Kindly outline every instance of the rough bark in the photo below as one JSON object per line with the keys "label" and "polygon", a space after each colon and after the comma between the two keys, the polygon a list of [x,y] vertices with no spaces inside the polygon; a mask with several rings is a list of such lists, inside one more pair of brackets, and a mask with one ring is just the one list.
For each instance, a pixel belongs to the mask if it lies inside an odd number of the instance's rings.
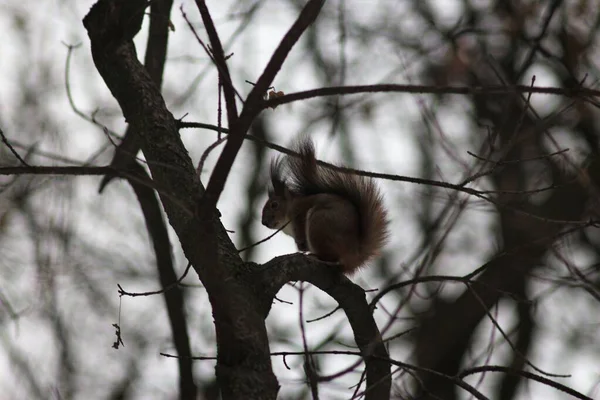
{"label": "rough bark", "polygon": [[[365,299],[364,292],[345,277],[302,256],[274,260],[261,268],[252,263],[243,263],[217,216],[215,208],[198,213],[200,201],[204,192],[185,148],[178,134],[177,123],[165,105],[158,88],[137,58],[132,39],[139,31],[146,2],[142,0],[121,1],[117,0],[100,0],[83,20],[92,44],[92,53],[97,69],[120,106],[126,119],[138,137],[153,178],[153,187],[158,191],[168,218],[180,241],[185,254],[207,290],[213,313],[217,339],[217,358],[216,375],[224,399],[276,399],[279,385],[272,371],[267,334],[264,322],[277,291],[287,281],[301,279],[311,282],[334,297],[344,309],[354,330],[357,343],[363,352],[367,366],[367,399],[388,399],[391,382],[387,353]],[[306,14],[301,14],[300,20],[306,23]],[[212,203],[203,201],[203,208]],[[278,55],[284,57],[288,49]],[[274,76],[275,70],[266,74]]]}
{"label": "rough bark", "polygon": [[91,40],[94,63],[122,110],[125,118],[137,134],[170,223],[177,234],[185,253],[204,284],[211,302],[217,335],[217,376],[224,398],[276,398],[278,383],[272,371],[264,319],[254,305],[252,291],[231,276],[234,266],[243,263],[213,211],[205,221],[197,220],[195,213],[201,187],[190,158],[178,134],[176,121],[166,107],[158,88],[137,58],[132,39],[141,27],[146,1],[101,1],[93,6],[83,21]]}

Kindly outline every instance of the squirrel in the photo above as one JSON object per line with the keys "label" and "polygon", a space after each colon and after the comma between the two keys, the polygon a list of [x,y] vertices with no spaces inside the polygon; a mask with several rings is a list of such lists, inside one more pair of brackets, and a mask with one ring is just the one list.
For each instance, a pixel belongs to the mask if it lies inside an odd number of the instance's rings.
{"label": "squirrel", "polygon": [[374,181],[369,178],[318,166],[313,143],[310,139],[304,139],[297,142],[293,147],[298,156],[278,157],[272,160],[270,168],[271,186],[268,193],[268,198],[262,210],[262,224],[271,229],[279,229],[293,237],[299,250],[310,254],[322,261],[340,266],[342,271],[348,275],[353,273],[378,253],[385,244],[388,236],[388,220],[382,197]]}

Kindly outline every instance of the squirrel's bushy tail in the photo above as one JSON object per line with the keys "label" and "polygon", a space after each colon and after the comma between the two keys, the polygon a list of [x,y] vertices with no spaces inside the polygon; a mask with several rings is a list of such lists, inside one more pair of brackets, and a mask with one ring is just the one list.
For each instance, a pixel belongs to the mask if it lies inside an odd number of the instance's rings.
{"label": "squirrel's bushy tail", "polygon": [[337,195],[349,200],[356,207],[359,217],[359,239],[360,247],[356,253],[341,261],[344,265],[344,272],[348,273],[354,271],[380,252],[388,239],[388,220],[382,197],[378,188],[372,178],[361,176],[354,174],[348,169],[341,167],[332,169],[317,165],[314,146],[310,139],[306,138],[297,142],[294,147],[301,157],[291,156],[286,157],[290,180],[287,184],[290,190],[297,196],[306,196],[327,193]]}

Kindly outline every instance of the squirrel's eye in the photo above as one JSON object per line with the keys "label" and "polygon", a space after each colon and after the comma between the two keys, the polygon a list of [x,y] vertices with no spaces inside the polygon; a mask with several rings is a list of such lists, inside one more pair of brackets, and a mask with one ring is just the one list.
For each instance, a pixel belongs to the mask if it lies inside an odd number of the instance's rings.
{"label": "squirrel's eye", "polygon": [[271,210],[272,209],[274,209],[278,208],[279,205],[277,201],[272,201],[270,205]]}

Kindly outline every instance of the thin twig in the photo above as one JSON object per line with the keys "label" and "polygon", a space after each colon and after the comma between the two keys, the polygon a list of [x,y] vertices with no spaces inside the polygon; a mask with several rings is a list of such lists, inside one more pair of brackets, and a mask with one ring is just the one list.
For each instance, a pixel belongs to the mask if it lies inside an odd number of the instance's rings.
{"label": "thin twig", "polygon": [[265,238],[258,241],[241,249],[238,250],[238,254],[243,252],[249,249],[267,241],[273,237],[278,233],[284,229],[291,221],[288,221],[285,225],[278,229],[276,231]]}
{"label": "thin twig", "polygon": [[226,135],[225,137],[218,138],[215,142],[210,145],[203,153],[199,161],[196,171],[197,175],[200,177],[202,171],[206,160],[211,151],[213,150],[226,140],[228,140],[227,139]]}
{"label": "thin twig", "polygon": [[2,129],[0,127],[0,137],[2,141],[8,148],[11,152],[23,165],[28,167],[30,166],[19,154],[13,147],[6,137]]}
{"label": "thin twig", "polygon": [[527,371],[515,370],[511,368],[499,366],[488,366],[483,366],[471,368],[463,371],[457,376],[461,378],[478,373],[487,372],[501,372],[519,376],[536,381],[559,390],[564,392],[576,398],[583,400],[593,400],[593,399],[567,386]]}
{"label": "thin twig", "polygon": [[[371,357],[386,361],[401,368],[421,372],[429,373],[450,381],[470,393],[476,398],[480,400],[490,400],[482,394],[472,386],[463,381],[460,376],[455,377],[447,375],[431,369],[421,367],[387,358],[379,357],[372,355]],[[343,355],[349,355],[361,357],[365,356],[361,352],[355,351],[339,351],[334,350],[330,351],[312,351],[307,354],[314,355],[324,354]],[[270,356],[280,356],[285,357],[293,355],[304,356],[308,353],[304,352],[271,352]],[[191,358],[195,360],[216,360],[217,358],[213,356],[196,356]],[[160,355],[169,358],[178,358],[178,356],[161,352]],[[474,373],[480,371],[472,371],[475,369],[471,369],[466,371]],[[584,400],[592,400],[586,397],[580,397]],[[515,371],[515,373],[527,373],[523,371]],[[544,377],[543,380],[548,381]]]}
{"label": "thin twig", "polygon": [[120,284],[117,284],[118,288],[118,292],[120,296],[131,296],[129,297],[147,296],[161,294],[170,290],[173,288],[178,286],[187,275],[192,265],[193,264],[189,263],[188,264],[184,272],[177,281],[176,281],[162,289],[156,291],[140,292],[128,292],[123,289]]}

